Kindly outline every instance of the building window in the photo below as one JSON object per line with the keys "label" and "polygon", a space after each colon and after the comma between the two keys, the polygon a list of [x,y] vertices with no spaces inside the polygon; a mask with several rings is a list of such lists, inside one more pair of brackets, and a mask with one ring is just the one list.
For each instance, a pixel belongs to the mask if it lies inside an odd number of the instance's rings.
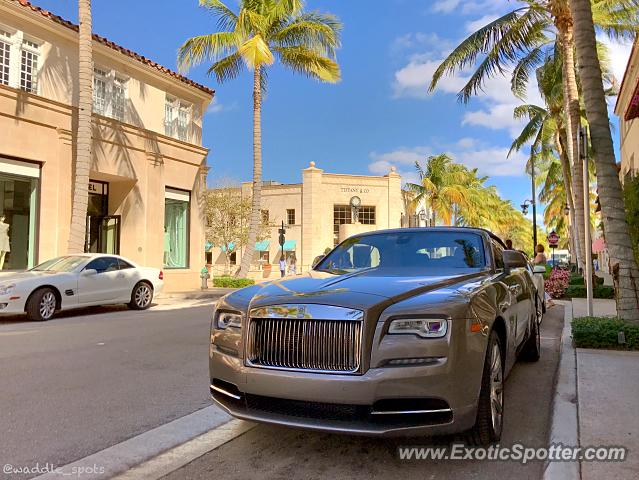
{"label": "building window", "polygon": [[373,225],[376,224],[376,207],[372,206],[362,206],[359,210],[359,222],[363,224]]}
{"label": "building window", "polygon": [[126,121],[127,80],[117,75],[114,71],[98,68],[94,68],[93,85],[93,111],[98,114],[110,117],[122,122]]}
{"label": "building window", "polygon": [[237,263],[237,252],[232,252],[229,258],[230,265],[236,265]]}
{"label": "building window", "polygon": [[0,159],[0,270],[21,270],[33,267],[35,263],[37,193],[40,169],[38,165],[6,159]]}
{"label": "building window", "polygon": [[37,93],[37,76],[39,52],[38,45],[33,42],[27,40],[23,40],[23,47],[21,53],[20,85],[20,88],[25,91],[31,93]]}
{"label": "building window", "polygon": [[164,268],[188,268],[189,215],[190,197],[189,192],[170,188],[166,188],[165,195],[165,215],[164,238]]}
{"label": "building window", "polygon": [[334,245],[337,245],[339,242],[339,226],[342,224],[348,224],[352,223],[351,212],[351,207],[348,205],[334,205]]}
{"label": "building window", "polygon": [[189,128],[191,121],[191,112],[192,108],[190,104],[172,97],[167,96],[165,103],[165,134],[183,141],[188,141],[189,137]]}
{"label": "building window", "polygon": [[265,209],[264,209],[262,210],[261,211],[262,223],[266,225],[269,224],[269,210]]}
{"label": "building window", "polygon": [[0,84],[5,85],[9,85],[9,74],[10,58],[11,50],[9,40],[9,34],[1,30],[0,31]]}
{"label": "building window", "polygon": [[295,214],[295,209],[287,209],[287,224],[290,225],[295,225],[296,221]]}
{"label": "building window", "polygon": [[269,264],[270,262],[270,258],[269,251],[260,251],[259,254],[259,262],[263,264]]}

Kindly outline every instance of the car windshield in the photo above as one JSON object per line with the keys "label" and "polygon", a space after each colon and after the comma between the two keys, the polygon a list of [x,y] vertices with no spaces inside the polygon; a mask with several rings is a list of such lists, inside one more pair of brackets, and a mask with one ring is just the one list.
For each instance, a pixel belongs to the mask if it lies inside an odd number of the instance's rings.
{"label": "car windshield", "polygon": [[62,256],[64,257],[59,257],[49,260],[38,265],[30,270],[34,271],[70,272],[74,271],[78,266],[87,260],[87,257],[81,256]]}
{"label": "car windshield", "polygon": [[482,238],[479,234],[468,232],[440,231],[426,230],[422,232],[411,231],[394,233],[384,233],[352,237],[343,242],[332,251],[316,266],[315,270],[338,274],[353,272],[368,269],[380,270],[388,274],[414,276],[453,273],[468,273],[478,271],[486,267],[486,261]]}

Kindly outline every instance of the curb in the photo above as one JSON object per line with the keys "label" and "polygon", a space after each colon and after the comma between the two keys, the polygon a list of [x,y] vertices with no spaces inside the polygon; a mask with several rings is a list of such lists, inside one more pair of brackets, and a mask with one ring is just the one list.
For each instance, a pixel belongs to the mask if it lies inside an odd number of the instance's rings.
{"label": "curb", "polygon": [[[552,416],[549,440],[549,445],[579,446],[578,398],[577,387],[577,374],[576,351],[572,344],[571,332],[572,308],[572,302],[565,302],[564,307],[564,324],[561,336],[559,368],[557,375],[555,393],[553,399]],[[543,480],[581,480],[580,461],[554,461],[546,464],[543,474]]]}
{"label": "curb", "polygon": [[210,288],[206,290],[198,290],[183,292],[174,292],[160,293],[156,298],[162,300],[166,299],[187,300],[216,299],[222,296],[235,291],[239,289],[231,288]]}

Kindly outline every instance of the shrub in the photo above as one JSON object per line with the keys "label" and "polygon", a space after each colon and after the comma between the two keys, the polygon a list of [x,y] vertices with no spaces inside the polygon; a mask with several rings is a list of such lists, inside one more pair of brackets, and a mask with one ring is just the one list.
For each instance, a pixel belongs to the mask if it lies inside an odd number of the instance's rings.
{"label": "shrub", "polygon": [[[614,299],[614,288],[610,286],[597,285],[593,289],[593,298],[606,299]],[[585,285],[570,285],[565,292],[565,296],[569,298],[586,298],[586,289]]]}
{"label": "shrub", "polygon": [[[569,285],[585,285],[584,277],[580,275],[576,275],[572,274],[570,278]],[[596,285],[603,285],[604,279],[605,278],[601,277],[595,276],[595,279]]]}
{"label": "shrub", "polygon": [[553,298],[559,298],[563,297],[568,287],[570,275],[568,271],[562,269],[556,268],[552,270],[552,271],[548,279],[545,283],[545,289],[548,294]]}
{"label": "shrub", "polygon": [[544,280],[548,280],[551,274],[552,270],[552,266],[548,265],[545,265],[546,270],[544,274],[543,273]]}
{"label": "shrub", "polygon": [[[616,317],[580,317],[572,320],[572,335],[576,347],[581,348],[602,348],[628,350],[639,350],[639,326],[628,323]],[[618,336],[620,331],[624,332],[625,340],[625,344],[618,344]]]}
{"label": "shrub", "polygon": [[255,281],[251,279],[245,278],[238,278],[226,276],[220,277],[214,277],[213,282],[213,287],[228,288],[243,288],[247,286],[254,285]]}

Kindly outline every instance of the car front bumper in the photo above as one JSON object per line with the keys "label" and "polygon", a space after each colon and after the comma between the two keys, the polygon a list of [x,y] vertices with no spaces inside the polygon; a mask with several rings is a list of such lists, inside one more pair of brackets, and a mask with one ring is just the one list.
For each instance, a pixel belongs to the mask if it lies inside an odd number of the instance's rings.
{"label": "car front bumper", "polygon": [[[465,334],[466,321],[461,320],[453,330],[459,340],[447,345],[447,356],[436,356],[429,364],[379,367],[384,364],[383,356],[397,347],[377,343],[372,362],[376,367],[366,369],[363,374],[315,373],[254,367],[246,364],[237,351],[212,343],[210,347],[211,396],[216,403],[233,416],[247,420],[323,431],[376,436],[400,436],[448,434],[469,430],[475,422],[485,349],[483,336],[469,336]],[[423,346],[429,344],[419,339],[404,338],[391,340],[398,343],[412,343]],[[391,400],[397,408],[380,407]],[[411,408],[414,403],[423,406]]]}

